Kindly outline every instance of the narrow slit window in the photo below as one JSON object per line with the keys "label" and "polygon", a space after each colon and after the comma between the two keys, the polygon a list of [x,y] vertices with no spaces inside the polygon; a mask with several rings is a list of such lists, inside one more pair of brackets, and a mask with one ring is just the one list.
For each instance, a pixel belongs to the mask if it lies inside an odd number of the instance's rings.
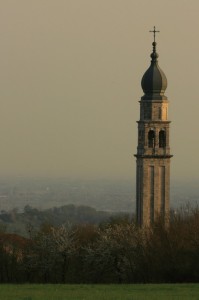
{"label": "narrow slit window", "polygon": [[161,121],[162,117],[162,109],[163,108],[159,107],[159,118]]}

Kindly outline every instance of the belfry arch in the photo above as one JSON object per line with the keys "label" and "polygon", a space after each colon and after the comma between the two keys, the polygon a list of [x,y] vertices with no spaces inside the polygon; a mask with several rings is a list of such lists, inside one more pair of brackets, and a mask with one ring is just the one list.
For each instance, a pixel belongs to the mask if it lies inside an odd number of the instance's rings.
{"label": "belfry arch", "polygon": [[165,148],[166,146],[166,134],[165,130],[162,130],[162,128],[159,132],[159,148]]}
{"label": "belfry arch", "polygon": [[148,147],[150,148],[154,148],[155,146],[155,131],[152,129],[150,129],[148,133]]}

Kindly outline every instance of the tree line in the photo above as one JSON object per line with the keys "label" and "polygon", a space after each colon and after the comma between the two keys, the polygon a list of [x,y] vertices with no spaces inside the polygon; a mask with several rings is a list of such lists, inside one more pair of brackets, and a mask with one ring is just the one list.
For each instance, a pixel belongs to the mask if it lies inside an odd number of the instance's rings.
{"label": "tree line", "polygon": [[169,226],[165,226],[161,218],[154,223],[150,228],[140,228],[132,221],[125,217],[112,219],[111,221],[102,223],[98,225],[90,224],[52,226],[48,224],[43,224],[40,229],[35,231],[31,226],[28,229],[29,237],[27,238],[14,234],[8,234],[2,230],[0,234],[0,282],[19,283],[122,283],[196,282],[199,282],[199,208],[184,210],[176,214],[172,214]]}
{"label": "tree line", "polygon": [[71,224],[83,224],[86,222],[92,224],[98,224],[103,222],[107,220],[111,217],[117,215],[121,215],[125,213],[114,213],[103,211],[98,211],[94,208],[87,206],[82,205],[78,206],[72,204],[59,207],[55,207],[43,210],[31,207],[30,205],[26,205],[22,212],[15,208],[9,211],[0,211],[0,226],[6,227],[6,231],[12,233],[17,233],[23,236],[27,237],[27,224],[31,224],[37,231],[43,223],[48,223],[54,226],[60,226],[66,222],[66,220]]}

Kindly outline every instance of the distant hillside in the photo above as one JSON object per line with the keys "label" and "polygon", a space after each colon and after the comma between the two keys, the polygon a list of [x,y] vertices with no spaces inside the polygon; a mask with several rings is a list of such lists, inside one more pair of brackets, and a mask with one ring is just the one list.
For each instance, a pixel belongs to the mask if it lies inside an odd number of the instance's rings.
{"label": "distant hillside", "polygon": [[55,207],[48,209],[44,210],[40,210],[27,205],[25,207],[23,212],[18,212],[18,210],[14,209],[8,212],[5,211],[0,214],[0,230],[6,230],[7,232],[21,234],[19,235],[27,236],[30,228],[36,230],[43,224],[49,224],[55,226],[59,226],[63,224],[70,225],[87,223],[92,224],[98,224],[110,220],[110,218],[118,218],[122,217],[127,214],[121,212],[119,213],[113,213],[102,211],[98,211],[95,209],[88,206],[83,206],[67,205],[60,207]]}
{"label": "distant hillside", "polygon": [[4,210],[8,211],[17,208],[22,211],[23,207],[27,205],[40,209],[45,209],[55,207],[64,206],[69,204],[73,204],[78,206],[83,205],[93,207],[99,210],[115,212],[122,211],[135,211],[135,190],[134,185],[131,181],[117,180],[118,181],[110,180],[72,180],[61,178],[57,179],[39,178],[0,178],[0,211]]}

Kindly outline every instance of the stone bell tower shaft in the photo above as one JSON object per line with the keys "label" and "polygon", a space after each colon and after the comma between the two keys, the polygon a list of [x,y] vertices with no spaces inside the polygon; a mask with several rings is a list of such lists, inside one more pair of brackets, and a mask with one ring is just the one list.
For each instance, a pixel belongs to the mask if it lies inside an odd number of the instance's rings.
{"label": "stone bell tower shaft", "polygon": [[150,226],[160,214],[165,219],[169,217],[170,187],[170,159],[173,155],[170,155],[169,136],[169,128],[170,122],[168,119],[168,100],[164,93],[167,87],[167,80],[165,75],[158,65],[158,55],[156,51],[155,33],[157,32],[154,26],[154,34],[153,51],[151,55],[151,65],[145,73],[141,83],[144,94],[141,98],[140,105],[140,119],[138,122],[138,142],[136,158],[137,158],[136,183],[136,211],[137,221],[140,226]]}

